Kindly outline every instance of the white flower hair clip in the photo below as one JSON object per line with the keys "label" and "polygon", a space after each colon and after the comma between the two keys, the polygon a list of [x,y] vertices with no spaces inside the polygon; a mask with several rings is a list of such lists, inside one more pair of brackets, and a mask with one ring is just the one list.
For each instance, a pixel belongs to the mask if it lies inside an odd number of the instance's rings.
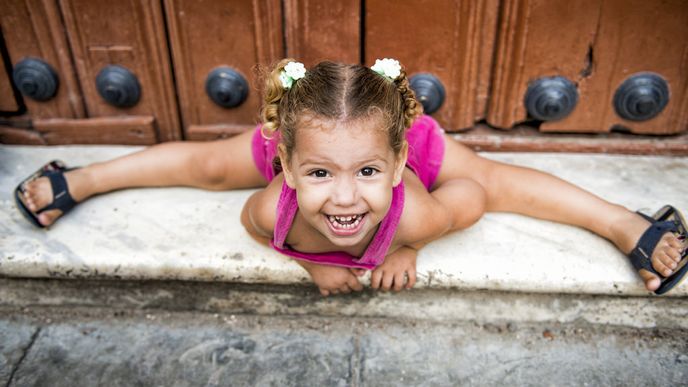
{"label": "white flower hair clip", "polygon": [[306,72],[305,66],[299,62],[289,62],[284,68],[280,74],[280,79],[284,88],[286,89],[290,89],[295,81],[304,77]]}
{"label": "white flower hair clip", "polygon": [[400,75],[401,71],[401,65],[397,60],[389,58],[385,58],[381,60],[377,59],[375,63],[371,68],[371,69],[379,74],[394,80]]}

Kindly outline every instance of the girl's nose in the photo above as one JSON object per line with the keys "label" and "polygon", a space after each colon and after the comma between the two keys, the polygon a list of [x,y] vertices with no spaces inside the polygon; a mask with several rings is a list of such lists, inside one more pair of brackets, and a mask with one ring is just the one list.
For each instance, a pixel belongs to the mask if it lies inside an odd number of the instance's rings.
{"label": "girl's nose", "polygon": [[350,179],[345,179],[339,178],[334,186],[333,185],[332,200],[333,204],[343,207],[351,206],[356,203],[357,199],[357,188],[355,182]]}

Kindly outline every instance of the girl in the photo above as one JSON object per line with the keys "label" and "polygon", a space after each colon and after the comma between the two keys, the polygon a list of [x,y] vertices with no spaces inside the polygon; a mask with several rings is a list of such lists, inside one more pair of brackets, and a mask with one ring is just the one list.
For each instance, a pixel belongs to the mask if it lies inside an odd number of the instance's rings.
{"label": "girl", "polygon": [[372,269],[371,287],[398,290],[414,286],[417,250],[430,241],[452,231],[467,228],[479,220],[485,211],[507,211],[583,227],[609,240],[630,257],[648,289],[660,293],[670,290],[686,273],[686,224],[678,211],[668,206],[651,219],[610,203],[553,176],[534,170],[487,160],[445,135],[433,119],[424,115],[409,86],[407,77],[396,60],[377,61],[374,67],[324,62],[307,71],[301,64],[285,58],[267,77],[261,127],[226,140],[202,143],[164,143],[118,159],[71,171],[54,162],[20,184],[15,192],[18,208],[39,227],[49,226],[76,203],[96,194],[129,187],[182,185],[217,190],[263,187],[248,199],[240,219],[252,237],[295,259],[310,275],[324,296],[363,289],[356,276]]}

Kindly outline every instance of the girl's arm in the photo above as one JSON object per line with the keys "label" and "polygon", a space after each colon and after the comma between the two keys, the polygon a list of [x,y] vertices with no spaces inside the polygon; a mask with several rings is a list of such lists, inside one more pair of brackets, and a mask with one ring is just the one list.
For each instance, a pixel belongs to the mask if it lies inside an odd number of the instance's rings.
{"label": "girl's arm", "polygon": [[485,191],[479,183],[469,179],[458,179],[450,180],[435,188],[432,192],[428,192],[415,175],[405,180],[406,190],[404,209],[395,240],[395,246],[408,246],[419,249],[427,243],[455,230],[464,229],[472,225],[480,219],[484,213],[486,204],[486,196]]}
{"label": "girl's arm", "polygon": [[[480,185],[468,179],[449,180],[429,193],[415,175],[409,175],[405,173],[405,200],[404,209],[392,248],[382,264],[373,270],[371,277],[371,288],[398,291],[404,288],[410,288],[416,283],[416,263],[417,251],[426,244],[452,231],[469,227],[483,215],[485,203],[485,193]],[[357,275],[361,275],[363,271],[353,270]]]}
{"label": "girl's arm", "polygon": [[264,228],[258,225],[255,215],[251,215],[251,210],[257,207],[254,203],[260,200],[258,197],[261,192],[260,190],[249,197],[242,210],[241,217],[241,223],[252,238],[263,245],[268,246],[272,235]]}
{"label": "girl's arm", "polygon": [[273,235],[276,221],[276,210],[282,185],[283,175],[280,174],[273,179],[266,188],[258,191],[251,195],[244,205],[241,216],[241,220],[242,224],[250,235],[259,242],[265,245],[269,245],[269,242]]}

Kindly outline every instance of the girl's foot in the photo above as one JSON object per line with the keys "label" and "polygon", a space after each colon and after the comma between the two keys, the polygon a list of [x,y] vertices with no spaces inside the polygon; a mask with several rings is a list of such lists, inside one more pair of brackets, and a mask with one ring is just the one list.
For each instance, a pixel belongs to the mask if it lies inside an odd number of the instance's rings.
{"label": "girl's foot", "polygon": [[[22,199],[25,205],[31,212],[35,213],[49,205],[53,202],[53,197],[52,186],[48,177],[41,177],[26,183],[23,188]],[[76,202],[80,202],[88,197],[88,191],[84,188],[88,187],[87,179],[87,175],[83,169],[77,169],[63,173],[67,184],[69,193]],[[63,214],[59,209],[53,209],[37,214],[38,221],[43,225],[48,226],[52,224]]]}
{"label": "girl's foot", "polygon": [[[670,232],[668,232],[663,235],[653,251],[650,259],[653,267],[656,271],[664,277],[672,275],[677,268],[680,261],[682,252],[688,247],[688,242],[683,235],[682,239]],[[612,240],[623,253],[628,255],[634,248],[645,231],[650,227],[651,223],[636,213],[629,212],[624,218],[612,224],[611,228]],[[661,278],[655,274],[643,269],[638,272],[644,282],[646,288],[651,291],[657,290],[661,283]]]}

